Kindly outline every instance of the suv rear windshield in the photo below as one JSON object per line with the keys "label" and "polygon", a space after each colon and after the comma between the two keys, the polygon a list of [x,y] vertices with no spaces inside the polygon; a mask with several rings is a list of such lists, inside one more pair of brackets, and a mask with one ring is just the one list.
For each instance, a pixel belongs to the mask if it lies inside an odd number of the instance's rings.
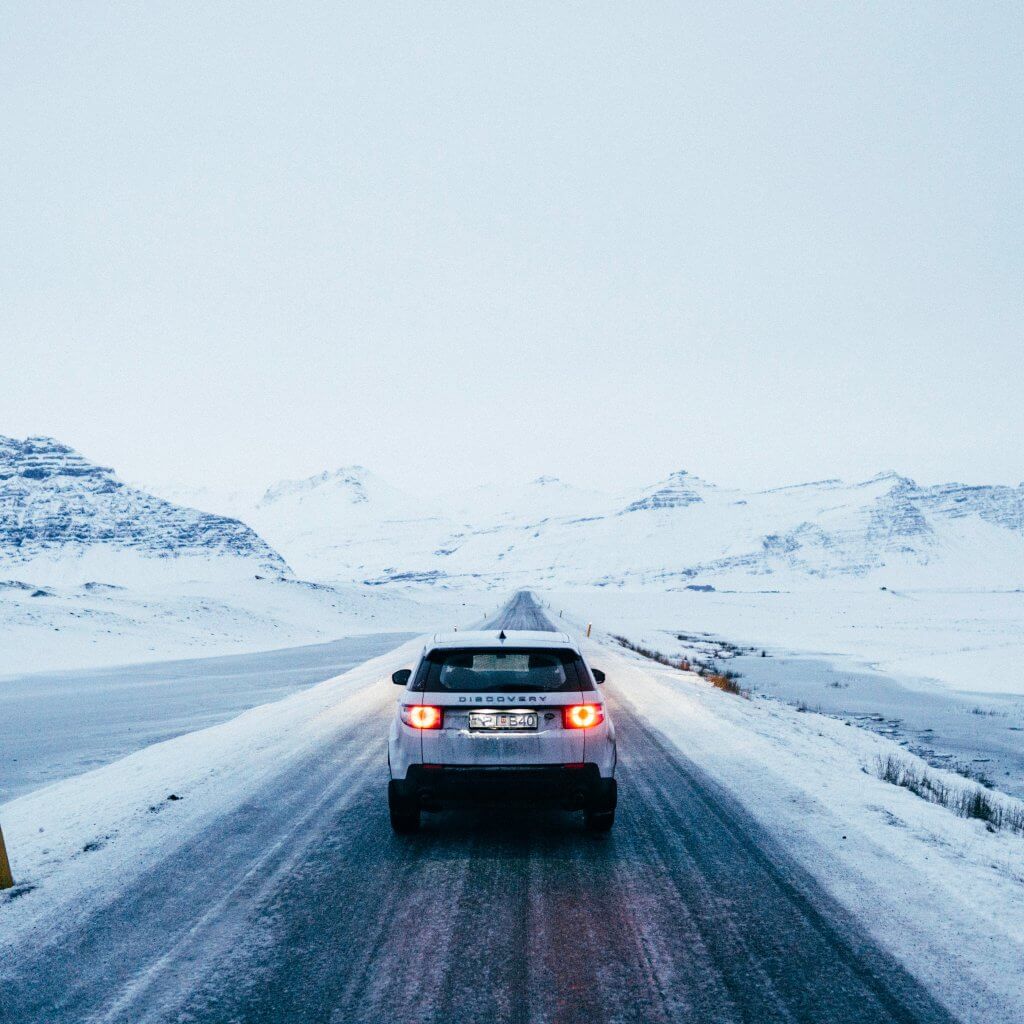
{"label": "suv rear windshield", "polygon": [[510,648],[471,648],[467,649],[446,649],[431,651],[422,662],[411,690],[434,692],[559,692],[589,690],[593,688],[586,668],[578,654],[568,649]]}

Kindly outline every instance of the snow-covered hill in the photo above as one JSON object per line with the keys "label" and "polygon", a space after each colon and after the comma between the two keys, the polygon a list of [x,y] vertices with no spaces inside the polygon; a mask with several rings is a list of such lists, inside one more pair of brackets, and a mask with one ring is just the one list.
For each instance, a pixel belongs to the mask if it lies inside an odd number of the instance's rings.
{"label": "snow-covered hill", "polygon": [[[458,614],[434,601],[352,583],[324,584],[297,578],[279,553],[252,528],[235,518],[187,507],[120,481],[111,469],[90,462],[68,446],[50,438],[36,437],[20,440],[0,436],[0,674],[259,649],[328,640],[352,633],[426,628],[458,621],[467,612],[458,597]],[[318,518],[302,486],[276,488],[264,498],[267,507],[279,510],[282,523],[295,516],[298,530],[310,532],[317,544],[331,520],[325,507]],[[358,507],[358,483],[332,473],[313,489],[334,508],[347,493]],[[360,522],[363,537],[374,535],[365,517]],[[379,510],[381,491],[372,491]]]}
{"label": "snow-covered hill", "polygon": [[251,577],[255,572],[289,574],[287,563],[255,531],[238,520],[177,505],[119,481],[112,469],[91,463],[70,447],[51,438],[33,437],[22,440],[0,436],[0,577],[41,583],[83,583],[91,581],[120,584],[154,580]]}
{"label": "snow-covered hill", "polygon": [[[472,592],[529,588],[562,592],[574,588],[654,593],[704,591],[823,594],[904,590],[1012,592],[1024,589],[1024,486],[921,485],[892,471],[855,484],[829,479],[759,491],[720,487],[682,470],[631,493],[612,494],[581,490],[551,476],[435,496],[404,490],[360,466],[348,466],[299,480],[281,481],[260,492],[217,495],[217,481],[202,482],[208,490],[154,497],[149,488],[131,487],[55,440],[0,441],[0,580],[22,581],[34,590],[17,593],[20,621],[47,624],[45,597],[32,598],[35,589],[70,595],[85,584],[127,584],[143,604],[170,608],[166,588],[187,580],[265,580],[282,583],[241,599],[241,619],[263,619],[263,601],[272,591],[278,607],[266,620],[292,621],[294,608],[286,561],[300,577],[346,588],[350,624],[371,595],[410,587],[416,603],[475,601]],[[208,513],[188,508],[174,499],[208,502]],[[332,595],[322,629],[329,630],[335,614]],[[215,600],[220,593],[216,584],[199,588]],[[54,612],[77,601],[53,598]]]}
{"label": "snow-covered hill", "polygon": [[0,678],[14,674],[256,651],[328,641],[353,634],[431,630],[471,620],[481,614],[476,605],[464,606],[460,599],[444,605],[429,593],[421,600],[392,588],[368,588],[353,584],[317,584],[289,577],[253,577],[246,579],[174,581],[161,585],[125,587],[92,582],[82,585],[32,584],[0,579]]}
{"label": "snow-covered hill", "polygon": [[475,587],[651,586],[666,589],[702,586],[769,587],[823,579],[874,579],[890,585],[1013,587],[1024,585],[1024,487],[971,487],[954,483],[927,487],[892,472],[853,484],[829,480],[752,492],[721,488],[681,470],[635,494],[611,495],[582,491],[547,476],[523,485],[476,489],[442,502],[403,493],[358,466],[276,486],[248,510],[234,510],[259,530],[304,575],[316,578]]}
{"label": "snow-covered hill", "polygon": [[383,572],[399,577],[405,572],[410,551],[420,551],[425,538],[448,535],[454,525],[424,498],[403,492],[361,466],[348,466],[306,479],[282,481],[268,488],[248,511],[239,510],[247,522],[253,525],[273,546],[291,551],[290,562],[300,576],[360,581]]}
{"label": "snow-covered hill", "polygon": [[571,517],[588,515],[595,507],[604,507],[609,500],[609,495],[598,491],[582,489],[551,475],[543,475],[524,483],[510,482],[499,485],[478,485],[467,492],[452,495],[449,507],[456,512],[456,517],[462,522],[489,523],[524,521],[534,522],[560,516]]}

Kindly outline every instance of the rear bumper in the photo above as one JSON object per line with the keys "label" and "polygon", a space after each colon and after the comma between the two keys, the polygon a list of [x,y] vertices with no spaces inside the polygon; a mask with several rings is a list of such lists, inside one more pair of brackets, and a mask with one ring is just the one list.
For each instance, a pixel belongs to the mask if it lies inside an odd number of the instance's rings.
{"label": "rear bumper", "polygon": [[554,801],[570,809],[614,809],[617,796],[615,779],[601,777],[597,764],[578,765],[492,766],[410,765],[406,779],[395,781],[402,795],[418,798],[425,808],[453,801],[497,802],[516,801],[540,802]]}

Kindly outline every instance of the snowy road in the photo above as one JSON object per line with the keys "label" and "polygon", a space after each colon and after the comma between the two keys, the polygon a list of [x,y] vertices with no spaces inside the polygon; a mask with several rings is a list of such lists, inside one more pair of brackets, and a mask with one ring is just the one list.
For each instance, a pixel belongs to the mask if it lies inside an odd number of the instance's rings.
{"label": "snowy road", "polygon": [[[173,1021],[218,1022],[544,1022],[663,1021],[844,1024],[951,1020],[918,985],[856,926],[741,808],[616,697],[614,679],[607,686],[620,738],[620,811],[614,833],[601,839],[584,833],[578,815],[503,807],[428,815],[421,835],[396,839],[389,830],[385,805],[385,734],[394,694],[384,692],[317,751],[251,800],[204,830],[114,902],[0,966],[0,1018],[6,1024]],[[522,628],[547,624],[531,598],[520,594],[494,624]]]}

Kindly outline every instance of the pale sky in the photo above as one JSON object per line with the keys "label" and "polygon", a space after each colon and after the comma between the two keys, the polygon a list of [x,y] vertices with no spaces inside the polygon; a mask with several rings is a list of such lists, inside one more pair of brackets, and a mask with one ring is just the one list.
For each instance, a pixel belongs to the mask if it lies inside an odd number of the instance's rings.
{"label": "pale sky", "polygon": [[1017,3],[738,4],[632,3],[79,3],[34,1],[4,5],[0,61],[0,434],[53,434],[131,479],[229,486],[276,481],[358,461],[397,483],[427,490],[552,473],[587,486],[633,486],[683,467],[723,484],[763,486],[825,476],[865,477],[892,467],[924,481],[1019,482],[1024,473],[1024,6]]}

